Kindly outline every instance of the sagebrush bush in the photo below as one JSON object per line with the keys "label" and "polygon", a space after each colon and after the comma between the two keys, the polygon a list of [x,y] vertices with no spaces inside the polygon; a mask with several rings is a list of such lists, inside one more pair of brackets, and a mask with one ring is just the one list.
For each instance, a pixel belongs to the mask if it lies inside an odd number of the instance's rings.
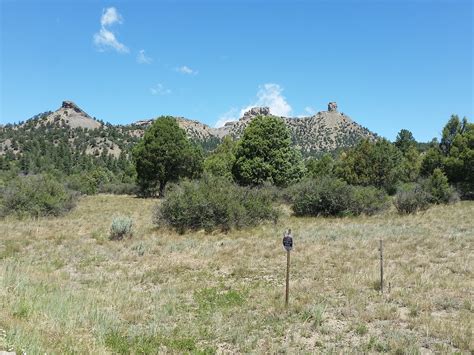
{"label": "sagebrush bush", "polygon": [[409,214],[421,211],[427,210],[430,206],[430,202],[432,198],[430,194],[426,192],[420,184],[416,183],[409,184],[404,184],[398,188],[397,192],[394,198],[393,202],[397,210],[401,214]]}
{"label": "sagebrush bush", "polygon": [[118,216],[113,218],[110,229],[109,239],[114,240],[120,240],[126,237],[131,237],[133,233],[133,221],[130,217],[122,216]]}
{"label": "sagebrush bush", "polygon": [[371,215],[381,211],[387,207],[388,198],[385,192],[373,187],[352,186],[341,180],[329,178],[323,178],[319,180],[313,179],[306,180],[292,187],[287,194],[292,196],[287,197],[292,203],[292,208],[296,216],[331,216],[354,215],[366,214]]}
{"label": "sagebrush bush", "polygon": [[184,181],[168,189],[166,197],[161,204],[156,206],[153,215],[155,225],[168,225],[182,233],[188,230],[204,229],[208,232],[217,229],[227,231],[233,228],[240,228],[257,224],[265,220],[276,220],[278,215],[272,204],[272,194],[264,189],[253,189],[239,186],[224,178],[207,175],[198,181]]}
{"label": "sagebrush bush", "polygon": [[28,176],[18,177],[10,181],[1,191],[0,208],[0,216],[4,216],[12,214],[20,217],[31,216],[35,217],[44,216],[59,216],[69,211],[75,207],[77,200],[77,193],[67,189],[64,185],[51,176],[47,175]]}

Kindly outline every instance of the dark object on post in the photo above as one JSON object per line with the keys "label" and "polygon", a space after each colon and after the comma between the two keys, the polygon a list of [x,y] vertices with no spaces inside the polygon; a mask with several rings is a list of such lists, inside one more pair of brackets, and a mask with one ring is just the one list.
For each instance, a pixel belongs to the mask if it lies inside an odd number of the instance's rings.
{"label": "dark object on post", "polygon": [[284,234],[283,241],[283,245],[284,247],[288,252],[292,250],[293,245],[293,241],[291,233],[291,229],[290,229]]}

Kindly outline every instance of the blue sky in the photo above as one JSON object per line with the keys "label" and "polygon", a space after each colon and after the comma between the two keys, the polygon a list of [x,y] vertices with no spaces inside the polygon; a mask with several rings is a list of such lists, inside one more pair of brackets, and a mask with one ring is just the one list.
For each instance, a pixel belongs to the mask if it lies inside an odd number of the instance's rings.
{"label": "blue sky", "polygon": [[74,1],[70,0],[42,1],[1,0],[1,64],[0,123],[22,121],[40,112],[57,109],[63,100],[72,100],[91,115],[109,122],[122,124],[166,114],[196,119],[212,126],[238,117],[245,108],[255,105],[269,105],[274,113],[295,116],[326,110],[328,101],[337,101],[340,110],[378,134],[393,140],[401,128],[411,129],[416,139],[425,141],[437,136],[452,113],[473,118],[473,8],[471,0],[272,1],[197,1]]}

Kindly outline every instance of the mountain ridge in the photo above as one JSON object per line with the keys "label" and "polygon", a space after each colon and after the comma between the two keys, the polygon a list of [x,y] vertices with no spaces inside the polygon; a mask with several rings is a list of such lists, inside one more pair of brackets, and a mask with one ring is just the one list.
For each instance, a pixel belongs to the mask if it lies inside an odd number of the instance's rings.
{"label": "mountain ridge", "polygon": [[[353,146],[360,140],[366,138],[373,140],[377,139],[377,135],[359,124],[343,113],[339,112],[335,102],[329,102],[327,111],[320,111],[311,116],[301,117],[291,117],[277,116],[284,120],[290,131],[294,145],[305,155],[315,155]],[[21,124],[13,125],[13,129],[23,128],[28,130],[40,128],[45,130],[49,127],[68,128],[72,131],[79,129],[90,131],[98,130],[103,132],[97,132],[89,135],[95,137],[85,149],[88,154],[101,154],[105,146],[115,157],[121,153],[121,145],[114,141],[114,137],[126,145],[142,137],[147,127],[149,127],[156,118],[144,120],[139,120],[123,125],[113,125],[96,119],[92,117],[73,102],[65,100],[57,111],[37,115]],[[272,115],[269,107],[254,107],[245,112],[242,117],[235,121],[227,122],[223,127],[215,128],[201,122],[183,117],[174,117],[190,139],[202,145],[205,150],[211,150],[217,146],[224,136],[231,135],[235,140],[241,137],[245,129],[255,117]],[[3,139],[0,143],[1,152],[7,152],[12,144],[11,140]],[[0,127],[0,130],[6,131],[11,125]],[[106,137],[101,140],[101,136]]]}
{"label": "mountain ridge", "polygon": [[[336,102],[329,102],[327,111],[320,111],[311,116],[301,117],[293,117],[277,116],[284,120],[291,132],[293,141],[297,147],[305,153],[311,153],[328,152],[336,149],[350,147],[357,143],[361,139],[366,138],[374,140],[379,136],[368,129],[362,126],[343,113],[339,113]],[[175,117],[180,127],[184,129],[190,138],[206,139],[215,138],[221,139],[229,134],[237,140],[254,117],[272,115],[269,107],[253,107],[237,120],[228,122],[222,127],[214,128],[195,120],[190,120],[183,117]],[[155,119],[135,121],[134,124],[144,128],[148,127]]]}

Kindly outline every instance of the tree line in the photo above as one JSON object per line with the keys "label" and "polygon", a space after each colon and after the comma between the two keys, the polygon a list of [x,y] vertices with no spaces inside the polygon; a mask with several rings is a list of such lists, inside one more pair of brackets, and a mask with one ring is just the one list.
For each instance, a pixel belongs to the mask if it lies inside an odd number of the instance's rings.
{"label": "tree line", "polygon": [[[274,116],[260,116],[253,119],[244,131],[240,140],[227,136],[209,153],[201,145],[189,139],[173,117],[160,117],[146,130],[142,139],[127,133],[126,129],[110,125],[104,130],[71,129],[49,124],[37,126],[28,120],[22,127],[3,127],[0,131],[0,141],[4,150],[0,156],[0,215],[20,211],[22,215],[34,210],[33,215],[57,214],[70,209],[77,194],[114,193],[138,194],[145,197],[170,196],[163,205],[165,209],[156,213],[156,220],[170,222],[181,231],[195,225],[211,230],[215,224],[225,229],[250,223],[256,224],[263,219],[275,219],[276,213],[271,206],[275,199],[289,203],[296,215],[350,215],[378,213],[387,207],[387,202],[392,201],[400,213],[409,213],[428,208],[432,203],[449,203],[459,198],[471,200],[474,196],[474,124],[453,114],[443,129],[440,141],[434,139],[428,144],[417,143],[411,132],[405,129],[401,130],[393,143],[385,139],[361,140],[351,148],[305,159],[292,142],[290,131],[282,119]],[[120,150],[120,154],[111,154],[107,147]],[[97,145],[97,153],[91,153],[91,143]],[[61,192],[53,196],[53,189]]]}
{"label": "tree line", "polygon": [[385,139],[372,140],[362,140],[353,147],[333,156],[327,153],[321,157],[303,160],[300,152],[292,146],[290,133],[283,120],[275,116],[256,117],[245,130],[241,139],[237,141],[227,136],[210,155],[205,156],[202,150],[187,139],[185,134],[172,117],[162,117],[156,120],[146,132],[144,137],[133,150],[140,193],[145,196],[164,195],[166,184],[185,178],[195,179],[205,173],[223,177],[243,186],[260,186],[267,184],[283,188],[292,185],[305,178],[319,179],[325,177],[338,178],[353,186],[372,186],[383,190],[390,194],[394,194],[399,186],[432,176],[434,172],[445,176],[448,182],[457,189],[463,199],[473,199],[474,175],[474,125],[465,118],[461,119],[454,114],[443,128],[441,141],[434,139],[427,145],[418,144],[409,130],[401,129],[393,143]]}

